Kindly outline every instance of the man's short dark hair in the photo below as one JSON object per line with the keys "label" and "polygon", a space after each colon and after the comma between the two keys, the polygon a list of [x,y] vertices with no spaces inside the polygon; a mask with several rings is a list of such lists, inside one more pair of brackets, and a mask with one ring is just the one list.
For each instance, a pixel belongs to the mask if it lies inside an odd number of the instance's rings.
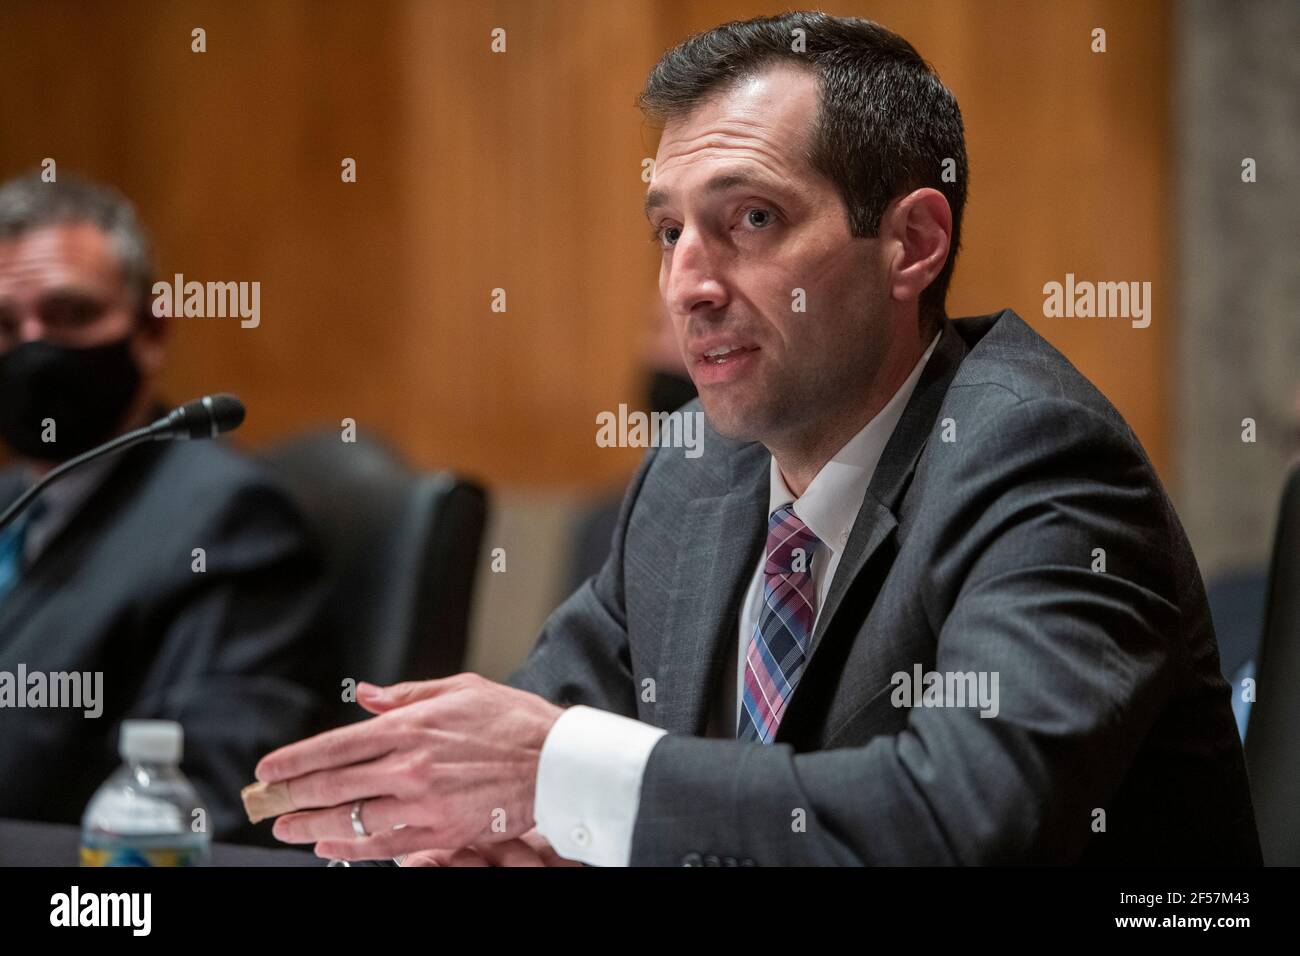
{"label": "man's short dark hair", "polygon": [[[968,172],[962,119],[956,99],[908,41],[873,22],[807,11],[727,23],[689,38],[665,54],[651,72],[638,103],[654,123],[684,117],[708,99],[778,63],[792,63],[812,70],[819,79],[820,107],[807,159],[812,167],[828,177],[840,191],[854,237],[876,237],[884,211],[891,201],[917,188],[933,187],[946,197],[952,212],[951,246],[944,267],[919,299],[922,325],[937,330],[945,315],[946,294],[958,251]],[[944,181],[944,160],[951,160],[949,180]]]}
{"label": "man's short dark hair", "polygon": [[141,316],[148,314],[152,304],[153,266],[148,238],[130,201],[114,189],[71,176],[61,176],[56,182],[45,182],[37,171],[0,184],[0,240],[12,240],[41,228],[58,225],[90,224],[100,229],[108,239],[119,266],[123,283]]}

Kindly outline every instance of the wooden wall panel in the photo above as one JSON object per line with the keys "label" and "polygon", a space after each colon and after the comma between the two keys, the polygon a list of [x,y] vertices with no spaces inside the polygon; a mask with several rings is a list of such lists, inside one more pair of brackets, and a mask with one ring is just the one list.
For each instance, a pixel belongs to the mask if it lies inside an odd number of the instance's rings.
{"label": "wooden wall panel", "polygon": [[[656,260],[645,238],[639,161],[646,152],[633,102],[654,49],[648,6],[636,3],[491,3],[473,7],[457,20],[457,30],[473,42],[449,41],[447,21],[433,6],[412,2],[406,29],[411,147],[406,155],[410,205],[420,213],[407,220],[409,244],[419,264],[408,287],[408,311],[431,330],[406,354],[410,393],[420,405],[440,410],[423,433],[411,436],[424,455],[447,443],[472,453],[482,468],[513,482],[564,482],[589,487],[608,486],[633,468],[640,452],[595,447],[595,414],[641,397],[635,362],[645,331],[645,307],[655,295]],[[487,37],[497,26],[506,30],[507,53],[490,53]],[[491,312],[491,289],[505,289],[507,312]]]}
{"label": "wooden wall panel", "polygon": [[[7,177],[54,155],[62,167],[116,183],[137,201],[157,240],[160,272],[195,278],[262,282],[262,326],[253,331],[228,320],[178,319],[167,391],[178,399],[221,387],[242,394],[251,408],[244,439],[256,445],[347,416],[391,437],[422,466],[454,466],[505,487],[592,489],[615,483],[635,465],[637,451],[596,448],[594,414],[639,397],[638,364],[657,263],[641,215],[640,160],[656,148],[634,107],[634,97],[658,53],[694,30],[785,5],[733,2],[585,2],[466,2],[82,3],[10,1],[0,8],[0,176]],[[1166,4],[916,3],[837,3],[832,12],[872,16],[911,39],[957,93],[967,120],[973,174],[965,244],[950,303],[958,314],[1011,305],[1050,338],[1118,404],[1163,469],[1168,461],[1166,371],[1175,304],[1166,276],[1168,165]],[[1156,306],[1152,327],[1141,331],[1114,320],[1043,319],[1041,285],[1070,271],[1081,278],[1153,281]],[[338,163],[346,155],[359,162],[359,183],[341,184]],[[1109,53],[1089,53],[1089,30],[1107,28]],[[190,53],[192,27],[208,30],[208,53]],[[488,50],[493,27],[507,29],[507,53]],[[507,291],[506,314],[488,309],[495,286]]]}

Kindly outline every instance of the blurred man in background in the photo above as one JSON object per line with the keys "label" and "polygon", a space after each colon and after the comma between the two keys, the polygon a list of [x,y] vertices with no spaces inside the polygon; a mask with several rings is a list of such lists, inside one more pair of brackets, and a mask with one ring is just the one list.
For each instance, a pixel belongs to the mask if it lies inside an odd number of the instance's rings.
{"label": "blurred man in background", "polygon": [[[672,413],[698,396],[677,345],[671,319],[657,296],[650,311],[650,332],[645,350],[644,395],[642,403],[650,414]],[[556,601],[562,601],[598,572],[606,560],[626,487],[620,487],[581,513],[574,528],[569,572]]]}
{"label": "blurred man in background", "polygon": [[[151,442],[82,467],[44,491],[17,521],[0,531],[0,672],[34,674],[103,672],[101,698],[92,709],[0,707],[0,816],[76,823],[95,788],[115,767],[118,724],[125,718],[170,719],[184,726],[184,767],[210,811],[212,832],[219,838],[250,837],[236,796],[260,754],[311,729],[317,708],[304,679],[311,650],[307,626],[315,605],[319,563],[308,533],[286,497],[249,461],[214,441]],[[164,364],[169,319],[153,315],[149,245],[130,204],[115,192],[82,181],[46,183],[33,174],[0,186],[0,441],[17,460],[0,471],[0,510],[56,465],[164,413],[154,387]]]}

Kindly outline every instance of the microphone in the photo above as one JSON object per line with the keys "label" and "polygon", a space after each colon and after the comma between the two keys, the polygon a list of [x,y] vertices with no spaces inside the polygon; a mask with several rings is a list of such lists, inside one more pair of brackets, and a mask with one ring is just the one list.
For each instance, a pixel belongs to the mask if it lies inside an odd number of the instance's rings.
{"label": "microphone", "polygon": [[155,440],[211,438],[238,427],[245,419],[245,407],[239,399],[230,394],[221,393],[209,395],[182,405],[148,426]]}
{"label": "microphone", "polygon": [[54,468],[10,505],[0,516],[0,531],[12,522],[43,489],[71,471],[90,461],[123,451],[138,444],[151,441],[206,439],[237,428],[245,419],[245,406],[237,397],[223,392],[188,402],[148,425],[126,433],[70,459]]}

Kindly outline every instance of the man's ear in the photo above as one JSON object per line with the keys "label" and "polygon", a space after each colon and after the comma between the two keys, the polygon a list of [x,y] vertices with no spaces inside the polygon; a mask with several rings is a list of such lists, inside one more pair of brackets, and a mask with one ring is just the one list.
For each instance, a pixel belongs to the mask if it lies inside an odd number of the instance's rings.
{"label": "man's ear", "polygon": [[145,299],[138,311],[133,339],[133,351],[141,372],[147,379],[156,376],[161,369],[164,362],[166,345],[170,330],[170,318],[166,316],[155,316],[152,309],[154,298],[151,293]]}
{"label": "man's ear", "polygon": [[898,302],[918,302],[922,293],[938,276],[947,261],[952,231],[952,215],[948,202],[941,192],[932,188],[922,188],[905,195],[887,209],[881,223],[880,235],[893,241],[895,250],[889,281],[891,297]]}

